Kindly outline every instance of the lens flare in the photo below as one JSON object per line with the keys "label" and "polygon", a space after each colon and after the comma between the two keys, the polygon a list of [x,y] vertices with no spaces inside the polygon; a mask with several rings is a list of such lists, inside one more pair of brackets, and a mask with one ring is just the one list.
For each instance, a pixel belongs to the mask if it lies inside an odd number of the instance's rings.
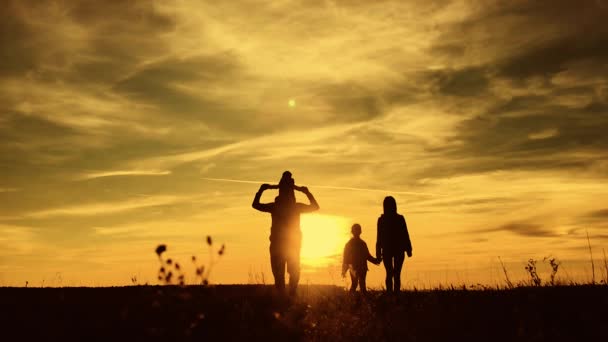
{"label": "lens flare", "polygon": [[340,258],[342,254],[342,249],[350,237],[349,231],[350,231],[351,220],[344,217],[318,214],[305,214],[301,216],[302,241],[301,260],[303,265],[315,267],[322,267],[332,263],[337,263],[336,258]]}

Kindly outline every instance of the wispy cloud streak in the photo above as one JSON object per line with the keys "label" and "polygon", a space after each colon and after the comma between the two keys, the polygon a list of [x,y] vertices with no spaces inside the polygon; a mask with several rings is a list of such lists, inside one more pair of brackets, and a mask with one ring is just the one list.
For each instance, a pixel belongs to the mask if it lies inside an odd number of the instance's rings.
{"label": "wispy cloud streak", "polygon": [[34,212],[26,215],[33,218],[43,218],[59,216],[88,216],[118,213],[142,208],[175,204],[185,200],[184,197],[160,195],[162,196],[142,196],[138,198],[134,198],[124,201],[107,202],[70,206],[51,209]]}
{"label": "wispy cloud streak", "polygon": [[[321,185],[315,184],[309,184],[306,186],[315,188],[330,189],[341,190],[354,191],[375,192],[387,194],[401,194],[405,195],[428,196],[447,196],[443,194],[422,192],[417,192],[394,190],[377,189],[365,188],[342,186]],[[274,183],[269,181],[238,180],[239,179],[210,178],[204,177],[200,179],[211,181],[225,182],[242,183],[253,184]]]}
{"label": "wispy cloud streak", "polygon": [[119,171],[113,171],[99,172],[89,173],[81,176],[79,179],[91,179],[108,177],[123,176],[158,176],[171,174],[171,171],[151,170],[121,170]]}

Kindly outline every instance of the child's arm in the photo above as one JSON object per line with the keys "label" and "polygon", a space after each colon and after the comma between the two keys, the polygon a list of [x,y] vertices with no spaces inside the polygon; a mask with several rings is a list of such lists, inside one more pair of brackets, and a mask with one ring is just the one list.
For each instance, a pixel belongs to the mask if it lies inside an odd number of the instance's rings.
{"label": "child's arm", "polygon": [[345,277],[346,273],[347,269],[348,270],[350,258],[350,249],[348,244],[345,245],[343,256],[342,271],[341,273],[342,277]]}

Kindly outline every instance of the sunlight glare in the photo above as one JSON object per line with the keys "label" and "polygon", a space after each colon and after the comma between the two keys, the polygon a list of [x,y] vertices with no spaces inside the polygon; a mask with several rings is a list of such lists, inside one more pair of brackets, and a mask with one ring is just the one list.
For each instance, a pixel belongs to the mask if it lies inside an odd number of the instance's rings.
{"label": "sunlight glare", "polygon": [[316,267],[320,267],[325,266],[331,263],[339,262],[344,246],[350,237],[350,232],[351,220],[344,217],[339,216],[316,214],[311,214],[307,215],[302,215],[301,220],[302,238],[301,261],[304,265]]}

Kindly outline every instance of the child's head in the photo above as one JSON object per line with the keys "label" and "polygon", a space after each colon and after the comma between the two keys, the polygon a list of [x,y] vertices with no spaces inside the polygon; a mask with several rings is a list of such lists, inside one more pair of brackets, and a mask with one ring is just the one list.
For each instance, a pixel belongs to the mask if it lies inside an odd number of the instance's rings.
{"label": "child's head", "polygon": [[356,223],[354,224],[353,224],[351,228],[351,233],[354,235],[352,236],[359,237],[361,235],[362,231],[362,229],[360,225]]}
{"label": "child's head", "polygon": [[295,202],[295,198],[294,187],[295,182],[290,171],[285,171],[282,175],[279,184],[279,195],[287,201],[290,202]]}

